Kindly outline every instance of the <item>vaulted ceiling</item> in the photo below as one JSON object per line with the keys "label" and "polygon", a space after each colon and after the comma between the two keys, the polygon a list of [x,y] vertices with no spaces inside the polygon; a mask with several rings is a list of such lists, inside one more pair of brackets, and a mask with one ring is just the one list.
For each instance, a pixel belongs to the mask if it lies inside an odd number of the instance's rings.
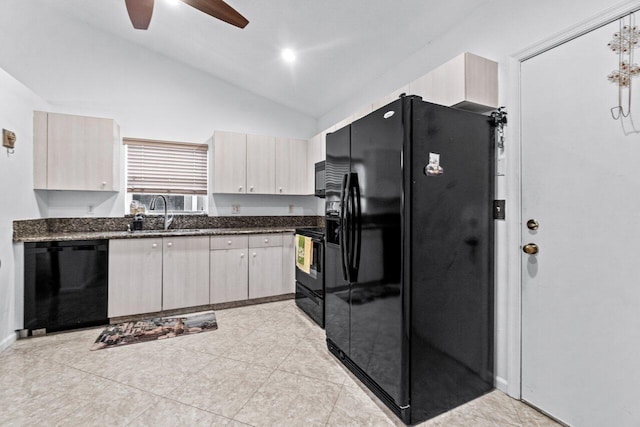
{"label": "vaulted ceiling", "polygon": [[[88,25],[112,37],[119,43],[125,40],[165,56],[315,118],[319,117],[342,102],[360,88],[446,32],[466,15],[487,4],[489,0],[253,0],[226,0],[251,22],[245,29],[239,29],[212,18],[182,3],[173,6],[162,0],[157,0],[149,31],[137,31],[132,28],[123,0],[3,0],[6,13],[10,9],[14,16],[34,14],[33,27],[24,29],[24,33],[2,34],[24,45],[20,60],[25,63],[7,65],[18,80],[23,73],[34,90],[57,83],[46,76],[47,58],[65,56],[65,46],[48,46],[46,54],[30,47],[38,43],[40,38],[55,37],[50,32],[38,31],[38,20],[55,20],[61,17]],[[280,51],[286,47],[294,49],[299,54],[295,63],[287,64],[280,59]],[[43,76],[37,79],[32,67],[42,68]]]}

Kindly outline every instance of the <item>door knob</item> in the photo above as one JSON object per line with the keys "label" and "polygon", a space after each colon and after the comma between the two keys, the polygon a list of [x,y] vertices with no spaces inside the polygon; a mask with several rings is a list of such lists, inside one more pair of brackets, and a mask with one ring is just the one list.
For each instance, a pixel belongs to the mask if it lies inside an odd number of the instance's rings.
{"label": "door knob", "polygon": [[539,224],[537,220],[533,219],[529,219],[526,224],[528,229],[531,230],[536,230],[539,228]]}
{"label": "door knob", "polygon": [[538,253],[539,252],[539,248],[536,244],[532,243],[529,243],[523,246],[523,252],[527,253],[525,254],[533,255]]}

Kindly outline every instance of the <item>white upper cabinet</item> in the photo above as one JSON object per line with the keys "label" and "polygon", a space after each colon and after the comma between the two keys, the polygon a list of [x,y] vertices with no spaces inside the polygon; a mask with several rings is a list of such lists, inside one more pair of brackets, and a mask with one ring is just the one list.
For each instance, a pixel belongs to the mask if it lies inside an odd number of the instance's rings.
{"label": "white upper cabinet", "polygon": [[463,53],[418,79],[409,84],[409,93],[421,96],[426,101],[442,105],[455,107],[476,112],[486,112],[498,108],[498,63],[470,53]]}
{"label": "white upper cabinet", "polygon": [[246,168],[247,146],[247,135],[242,133],[216,131],[213,138],[212,159],[212,171],[210,172],[213,177],[211,192],[216,193],[228,193],[243,194],[247,192],[246,187]]}
{"label": "white upper cabinet", "polygon": [[247,156],[246,163],[247,193],[256,194],[274,194],[275,190],[276,176],[276,141],[274,137],[248,134],[247,137]]}
{"label": "white upper cabinet", "polygon": [[313,193],[309,186],[308,141],[305,140],[216,131],[213,138],[212,159],[212,193],[243,194],[265,194],[308,195]]}
{"label": "white upper cabinet", "polygon": [[108,119],[42,112],[35,112],[34,119],[34,189],[61,190],[104,191],[120,191],[120,148],[121,144],[118,126],[113,119]]}
{"label": "white upper cabinet", "polygon": [[276,138],[275,149],[275,193],[280,194],[299,195],[310,194],[308,184],[308,173],[307,156],[308,144],[306,140],[283,138]]}

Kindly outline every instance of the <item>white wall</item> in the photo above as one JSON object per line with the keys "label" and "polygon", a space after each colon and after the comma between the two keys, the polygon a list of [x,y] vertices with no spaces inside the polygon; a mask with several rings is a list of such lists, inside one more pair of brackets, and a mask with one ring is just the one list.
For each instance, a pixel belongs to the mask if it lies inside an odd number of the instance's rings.
{"label": "white wall", "polygon": [[20,257],[20,251],[12,242],[12,221],[16,219],[40,217],[42,203],[33,190],[33,149],[32,142],[34,109],[48,109],[48,104],[0,68],[0,127],[15,132],[17,139],[14,154],[8,155],[7,150],[0,146],[0,192],[2,199],[0,206],[0,350],[7,346],[15,337],[13,325],[16,314],[15,309],[16,293],[14,284],[20,272],[15,270],[16,256]]}
{"label": "white wall", "polygon": [[502,103],[506,100],[505,79],[507,59],[515,53],[565,30],[611,7],[632,2],[615,0],[540,0],[535,2],[520,0],[494,0],[486,7],[477,9],[467,17],[462,17],[459,24],[450,28],[446,34],[434,40],[412,55],[399,63],[377,79],[369,82],[353,93],[349,101],[338,105],[318,119],[318,132],[328,128],[363,107],[423,75],[461,53],[467,51],[500,62],[500,98]]}
{"label": "white wall", "polygon": [[[120,124],[121,136],[202,143],[210,138],[216,129],[305,139],[313,135],[316,127],[315,119],[215,78],[130,42],[100,31],[82,22],[68,18],[54,8],[28,2],[0,2],[4,36],[0,38],[0,67],[15,75],[49,102],[55,112],[113,118]],[[124,212],[124,193],[99,194],[90,192],[42,192],[45,205],[44,215],[54,217],[85,216],[121,216]],[[275,197],[259,200],[268,202],[270,214],[287,215],[291,201]],[[223,214],[232,208],[227,197],[210,203],[212,212]],[[301,196],[293,203],[301,208],[315,203],[313,198]],[[35,52],[40,58],[37,65],[26,62]],[[258,201],[241,202],[249,207],[257,205]],[[45,69],[38,65],[44,56]],[[93,208],[93,214],[88,213],[90,204]]]}

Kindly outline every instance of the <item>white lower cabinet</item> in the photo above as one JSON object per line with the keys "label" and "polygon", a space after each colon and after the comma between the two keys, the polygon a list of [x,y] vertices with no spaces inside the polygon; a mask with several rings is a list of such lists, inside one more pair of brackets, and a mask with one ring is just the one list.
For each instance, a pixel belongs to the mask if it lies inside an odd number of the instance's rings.
{"label": "white lower cabinet", "polygon": [[292,233],[271,233],[252,235],[198,236],[120,239],[110,241],[109,262],[108,316],[112,318],[184,308],[295,293],[295,264],[294,239]]}
{"label": "white lower cabinet", "polygon": [[209,238],[205,236],[162,238],[143,238],[111,240],[109,246],[109,271],[108,314],[110,318],[209,304]]}
{"label": "white lower cabinet", "polygon": [[248,289],[248,240],[247,236],[216,236],[211,238],[210,267],[210,303],[214,304],[234,301],[245,300],[249,298]]}
{"label": "white lower cabinet", "polygon": [[250,253],[249,266],[249,298],[251,299],[272,296],[282,294],[283,282],[282,255],[283,238],[282,234],[263,234],[249,236],[249,249]]}
{"label": "white lower cabinet", "polygon": [[162,288],[163,292],[162,304],[163,310],[182,308],[209,304],[209,236],[204,236],[187,237],[163,238],[163,284]]}
{"label": "white lower cabinet", "polygon": [[109,263],[108,272],[109,276],[108,295],[108,314],[109,318],[145,313],[162,311],[162,293],[163,247],[161,238],[137,239],[111,240],[109,244]]}
{"label": "white lower cabinet", "polygon": [[282,260],[283,281],[282,279],[283,286],[281,294],[295,293],[295,258],[294,237],[294,233],[283,233]]}

